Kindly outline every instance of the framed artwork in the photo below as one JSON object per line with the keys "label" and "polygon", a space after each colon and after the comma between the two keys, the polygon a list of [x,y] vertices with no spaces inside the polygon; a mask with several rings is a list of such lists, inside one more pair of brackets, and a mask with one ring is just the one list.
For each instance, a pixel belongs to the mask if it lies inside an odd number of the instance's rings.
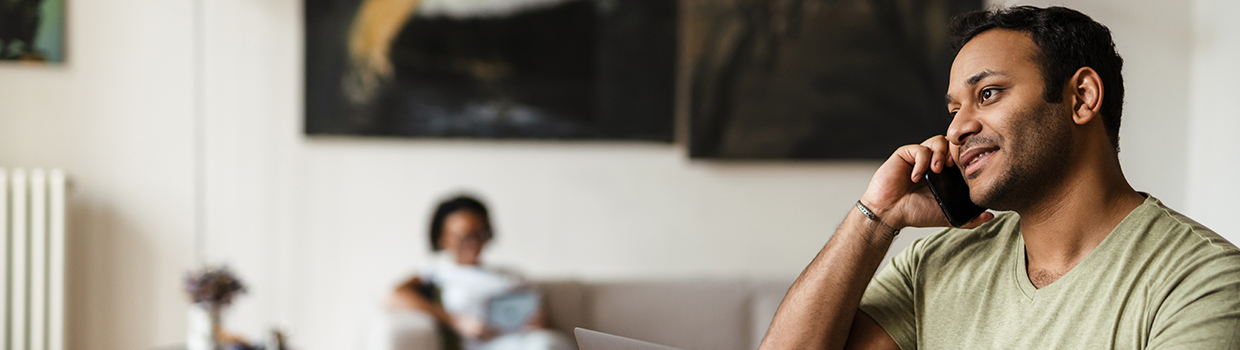
{"label": "framed artwork", "polygon": [[982,7],[981,0],[685,0],[683,53],[690,66],[690,156],[696,158],[735,159],[885,159],[900,145],[920,142],[933,135],[945,133],[950,120],[943,101],[954,51],[950,47],[947,26],[952,16]]}
{"label": "framed artwork", "polygon": [[1,0],[0,5],[0,61],[13,61],[58,63],[64,61],[64,0]]}
{"label": "framed artwork", "polygon": [[642,140],[670,142],[673,136],[677,39],[677,2],[663,0],[306,0],[306,109],[305,132],[310,135],[358,135],[453,138]]}

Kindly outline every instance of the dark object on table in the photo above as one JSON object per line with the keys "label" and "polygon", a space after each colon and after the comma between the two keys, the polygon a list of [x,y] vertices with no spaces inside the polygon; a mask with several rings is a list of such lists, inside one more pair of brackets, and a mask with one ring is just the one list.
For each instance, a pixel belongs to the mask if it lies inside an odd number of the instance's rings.
{"label": "dark object on table", "polygon": [[271,332],[271,338],[268,345],[269,350],[289,350],[287,343],[286,337],[283,332],[277,329],[273,329]]}

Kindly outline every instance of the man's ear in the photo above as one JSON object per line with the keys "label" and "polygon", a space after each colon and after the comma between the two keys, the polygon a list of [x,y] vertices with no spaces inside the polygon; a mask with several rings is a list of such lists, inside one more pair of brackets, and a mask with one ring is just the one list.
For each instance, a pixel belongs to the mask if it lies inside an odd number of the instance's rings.
{"label": "man's ear", "polygon": [[1065,99],[1072,103],[1074,124],[1083,125],[1098,117],[1103,98],[1104,87],[1097,72],[1089,67],[1082,67],[1066,82]]}

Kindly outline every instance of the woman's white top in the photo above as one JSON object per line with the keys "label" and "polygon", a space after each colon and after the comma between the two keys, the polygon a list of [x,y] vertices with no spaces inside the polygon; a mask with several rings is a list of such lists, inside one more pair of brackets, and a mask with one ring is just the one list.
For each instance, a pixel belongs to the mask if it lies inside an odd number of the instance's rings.
{"label": "woman's white top", "polygon": [[450,254],[438,254],[432,261],[425,265],[418,274],[420,279],[434,283],[439,289],[442,306],[450,313],[471,315],[481,318],[486,318],[486,304],[493,298],[523,286],[523,280],[514,274],[500,272],[482,267],[457,264]]}

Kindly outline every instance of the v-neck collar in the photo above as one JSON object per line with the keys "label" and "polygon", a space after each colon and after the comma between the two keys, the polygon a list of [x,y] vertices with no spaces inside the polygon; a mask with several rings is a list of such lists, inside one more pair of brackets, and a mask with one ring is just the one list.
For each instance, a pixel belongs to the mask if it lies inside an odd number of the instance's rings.
{"label": "v-neck collar", "polygon": [[1140,192],[1146,198],[1143,203],[1129,212],[1121,222],[1079,263],[1058,279],[1040,289],[1033,285],[1028,275],[1027,256],[1025,242],[1018,222],[1016,226],[1017,243],[1016,252],[1011,258],[1016,260],[1014,264],[1015,268],[1013,275],[1024,296],[1031,301],[1035,300],[1039,294],[1054,294],[1065,285],[1078,278],[1076,276],[1094,269],[1095,265],[1103,263],[1098,261],[1103,255],[1107,255],[1116,243],[1111,242],[1123,239],[1116,237],[1130,231],[1130,227],[1137,225],[1136,214],[1154,206],[1159,201],[1148,193]]}

